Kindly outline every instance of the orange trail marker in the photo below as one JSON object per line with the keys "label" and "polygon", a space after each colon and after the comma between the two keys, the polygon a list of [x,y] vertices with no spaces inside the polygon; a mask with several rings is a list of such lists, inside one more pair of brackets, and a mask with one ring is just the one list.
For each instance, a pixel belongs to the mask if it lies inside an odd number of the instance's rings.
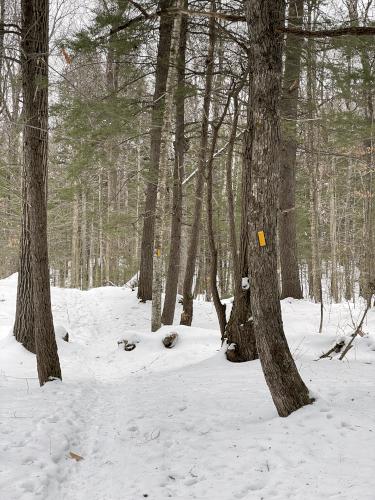
{"label": "orange trail marker", "polygon": [[258,237],[259,245],[262,247],[266,246],[266,243],[264,231],[260,231],[256,234],[258,234]]}

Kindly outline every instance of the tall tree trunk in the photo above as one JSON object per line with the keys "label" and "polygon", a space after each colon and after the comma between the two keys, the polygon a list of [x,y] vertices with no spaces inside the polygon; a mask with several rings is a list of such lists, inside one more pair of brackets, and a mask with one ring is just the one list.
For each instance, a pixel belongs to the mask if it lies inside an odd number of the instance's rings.
{"label": "tall tree trunk", "polygon": [[345,285],[344,298],[348,301],[352,299],[353,294],[352,271],[352,260],[353,258],[350,239],[350,227],[349,208],[351,200],[351,193],[352,171],[352,161],[350,158],[348,162],[346,182],[346,189],[345,212],[346,216],[344,218],[344,263]]}
{"label": "tall tree trunk", "polygon": [[82,289],[86,290],[89,285],[89,255],[88,238],[87,215],[87,198],[86,191],[84,187],[82,187],[81,195],[82,211],[81,237],[81,273]]}
{"label": "tall tree trunk", "polygon": [[280,155],[280,126],[279,113],[282,65],[282,37],[275,29],[284,23],[284,0],[245,0],[246,17],[249,31],[250,82],[248,112],[248,131],[245,155],[245,168],[249,170],[249,218],[248,223],[250,280],[251,302],[257,346],[263,371],[275,405],[280,416],[286,416],[310,402],[308,390],[300,376],[290,352],[283,329],[278,287],[276,231],[278,203]]}
{"label": "tall tree trunk", "polygon": [[[196,259],[199,242],[199,237],[204,186],[204,180],[206,165],[206,158],[208,139],[208,131],[214,64],[214,53],[216,38],[215,20],[212,16],[209,20],[209,34],[208,51],[206,61],[206,76],[203,105],[203,111],[201,125],[201,136],[198,160],[198,171],[196,175],[196,186],[193,222],[190,236],[183,289],[183,311],[181,315],[180,323],[184,325],[191,326],[193,315],[193,292],[192,290]],[[215,10],[215,2],[211,1],[211,9]]]}
{"label": "tall tree trunk", "polygon": [[165,96],[169,66],[170,49],[173,24],[173,17],[166,11],[173,5],[173,0],[160,0],[159,4],[160,18],[159,38],[155,80],[155,85],[151,123],[151,132],[150,163],[148,171],[148,177],[141,248],[141,256],[138,292],[138,298],[142,301],[152,300],[152,295],[153,257],[154,249],[155,215],[157,200],[157,191],[158,185],[161,142],[165,105]]}
{"label": "tall tree trunk", "polygon": [[333,157],[329,183],[329,189],[330,211],[330,236],[331,258],[331,297],[335,303],[339,302],[338,280],[337,259],[337,225],[336,202],[335,175],[335,160]]}
{"label": "tall tree trunk", "polygon": [[80,288],[80,252],[79,229],[79,197],[78,188],[76,185],[74,193],[73,208],[72,228],[72,232],[71,273],[71,287],[76,288]]}
{"label": "tall tree trunk", "polygon": [[39,381],[41,385],[52,379],[61,378],[61,372],[54,330],[51,306],[47,238],[47,189],[48,161],[48,47],[49,5],[48,0],[22,0],[22,26],[21,57],[24,121],[23,144],[27,186],[27,199],[29,203],[30,229],[30,245],[33,291],[35,338],[36,353]]}
{"label": "tall tree trunk", "polygon": [[167,81],[166,91],[165,106],[160,154],[159,180],[158,187],[156,212],[155,221],[155,247],[153,261],[152,313],[151,326],[152,331],[158,330],[161,326],[162,319],[161,314],[164,249],[165,248],[164,239],[165,222],[169,208],[168,192],[167,188],[168,184],[168,152],[170,148],[170,138],[172,134],[172,119],[173,105],[176,83],[176,70],[180,38],[181,22],[182,20],[181,15],[177,15],[174,21],[172,37],[171,43],[170,64]]}
{"label": "tall tree trunk", "polygon": [[222,341],[224,341],[224,337],[226,325],[226,305],[221,302],[217,284],[218,264],[218,252],[215,241],[213,222],[213,209],[212,205],[213,201],[213,166],[216,147],[219,131],[227,113],[232,95],[229,95],[221,116],[217,119],[213,125],[213,131],[210,152],[207,164],[207,187],[206,200],[207,222],[207,229],[209,253],[209,266],[210,288],[220,327]]}
{"label": "tall tree trunk", "polygon": [[[112,283],[116,283],[116,266],[118,250],[117,245],[117,239],[113,229],[114,227],[113,219],[117,208],[117,165],[119,154],[119,150],[113,139],[110,138],[108,146],[109,150],[109,169],[107,175],[107,220],[106,243],[105,251],[106,255],[105,261],[106,265],[105,272],[106,280],[107,284]],[[108,95],[116,96],[118,91],[118,83],[119,61],[115,59],[118,57],[115,46],[110,46],[107,51],[106,70],[106,84]],[[116,28],[117,24],[113,23],[111,28]],[[118,15],[122,14],[119,11]]]}
{"label": "tall tree trunk", "polygon": [[[311,237],[311,249],[312,253],[311,260],[311,269],[312,283],[310,295],[316,302],[322,302],[321,289],[322,291],[321,283],[322,275],[320,249],[320,216],[321,192],[320,194],[321,185],[319,159],[316,149],[316,127],[314,121],[316,117],[316,82],[317,78],[316,69],[316,56],[314,48],[315,43],[311,38],[307,42],[307,99],[308,113],[307,134],[306,141],[308,149],[307,160],[307,165],[310,176],[310,213],[311,223],[310,227]],[[312,20],[313,10],[313,3],[309,1],[308,10],[308,29],[314,29],[314,24]]]}
{"label": "tall tree trunk", "polygon": [[[172,216],[170,238],[170,245],[168,267],[162,318],[162,323],[166,325],[173,324],[175,310],[178,280],[180,263],[181,232],[182,226],[182,183],[184,172],[185,136],[185,56],[186,50],[187,28],[188,23],[187,16],[182,16],[181,23],[177,63],[176,67],[177,73],[177,87],[175,97],[176,114],[174,151],[175,151],[173,175],[173,189]],[[188,0],[183,0],[183,8],[187,8],[188,4]]]}
{"label": "tall tree trunk", "polygon": [[[228,205],[230,221],[231,243],[231,249],[234,271],[234,300],[229,320],[225,332],[228,345],[226,355],[228,360],[232,362],[243,362],[253,360],[258,358],[251,309],[250,297],[248,255],[248,225],[249,181],[248,179],[249,171],[243,164],[242,179],[241,214],[241,222],[239,246],[239,254],[237,250],[236,237],[234,227],[234,212],[231,175],[229,172],[232,168],[230,156],[233,149],[231,146],[228,152],[227,167],[227,177]],[[233,140],[234,122],[230,141]]]}
{"label": "tall tree trunk", "polygon": [[[282,287],[281,298],[290,297],[298,299],[303,298],[299,276],[297,249],[295,199],[296,175],[296,155],[297,149],[296,128],[298,96],[301,68],[302,38],[288,33],[285,44],[285,65],[282,90],[282,96],[280,106],[282,117],[285,121],[283,128],[281,154],[279,202],[280,206],[279,231],[279,241]],[[288,12],[288,24],[300,29],[303,21],[303,0],[290,0]]]}
{"label": "tall tree trunk", "polygon": [[105,268],[104,251],[103,221],[104,204],[103,199],[103,173],[100,169],[99,176],[98,197],[99,219],[99,232],[98,236],[99,240],[98,245],[99,243],[99,263],[97,275],[96,286],[103,286],[104,280],[104,270]]}
{"label": "tall tree trunk", "polygon": [[21,225],[20,250],[18,276],[15,322],[13,331],[17,341],[23,344],[26,349],[35,354],[36,352],[35,344],[34,323],[33,288],[31,266],[30,243],[30,231],[29,204],[27,200],[27,193],[24,167],[22,170],[22,216]]}

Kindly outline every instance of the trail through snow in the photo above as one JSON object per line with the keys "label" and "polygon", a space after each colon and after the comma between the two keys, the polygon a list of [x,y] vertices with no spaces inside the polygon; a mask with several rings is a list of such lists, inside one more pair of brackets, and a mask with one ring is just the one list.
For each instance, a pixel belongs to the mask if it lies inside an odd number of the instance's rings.
{"label": "trail through snow", "polygon": [[[195,303],[194,327],[165,327],[155,335],[149,332],[150,304],[138,304],[135,293],[127,289],[107,287],[88,291],[53,289],[53,308],[64,382],[53,382],[39,389],[36,377],[35,358],[16,343],[10,334],[14,316],[16,276],[0,281],[0,500],[135,500],[145,498],[152,500],[172,499],[227,500],[238,499],[261,500],[312,499],[375,500],[375,426],[374,422],[375,396],[375,312],[371,311],[364,330],[373,334],[358,340],[347,361],[328,360],[314,361],[344,332],[350,332],[348,306],[334,304],[326,312],[325,334],[318,336],[319,306],[306,301],[283,300],[283,315],[289,344],[304,379],[318,401],[283,420],[277,416],[258,361],[236,365],[227,362],[221,350],[216,315],[211,304]],[[179,332],[179,340],[175,348],[167,351],[160,341],[169,331]],[[123,338],[136,342],[137,348],[129,353],[118,347],[117,340]],[[69,332],[71,342],[62,342],[63,327]],[[77,462],[68,456],[71,451],[84,458]],[[355,319],[361,312],[359,305],[352,311]]]}

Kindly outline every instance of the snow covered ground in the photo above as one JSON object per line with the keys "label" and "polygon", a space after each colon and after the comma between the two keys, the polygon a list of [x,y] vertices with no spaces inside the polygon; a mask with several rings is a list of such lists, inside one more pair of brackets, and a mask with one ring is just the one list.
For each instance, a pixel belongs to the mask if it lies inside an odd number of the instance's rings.
{"label": "snow covered ground", "polygon": [[[69,331],[70,343],[60,340],[62,328],[57,328],[63,382],[52,382],[39,389],[34,357],[16,343],[10,333],[15,312],[16,275],[0,281],[0,500],[96,500],[178,499],[221,500],[243,499],[256,500],[319,500],[324,499],[375,500],[375,311],[370,311],[364,330],[371,335],[357,339],[346,360],[315,360],[343,334],[352,332],[348,306],[344,304],[327,306],[324,333],[319,336],[319,306],[306,301],[283,300],[283,318],[289,343],[303,378],[317,399],[316,403],[283,419],[278,417],[263,378],[259,361],[236,365],[227,362],[221,349],[216,317],[212,304],[195,303],[194,327],[165,327],[158,333],[150,333],[150,304],[138,304],[134,291],[110,287],[87,291],[52,289],[55,324]],[[169,331],[177,331],[181,337],[175,348],[166,350],[160,340]],[[122,338],[139,342],[135,350],[127,353],[116,344]],[[358,303],[351,313],[356,321],[364,306]],[[75,461],[69,452],[77,453],[83,460]]]}

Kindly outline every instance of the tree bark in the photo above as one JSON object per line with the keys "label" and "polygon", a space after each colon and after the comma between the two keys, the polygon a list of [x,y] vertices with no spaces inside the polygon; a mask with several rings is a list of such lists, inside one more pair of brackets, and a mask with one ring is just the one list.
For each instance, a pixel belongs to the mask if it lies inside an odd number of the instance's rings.
{"label": "tree bark", "polygon": [[226,325],[226,306],[221,302],[217,284],[218,264],[218,253],[215,240],[213,221],[213,209],[212,205],[213,199],[213,166],[216,147],[219,131],[222,124],[227,113],[231,98],[231,95],[229,95],[221,116],[216,121],[213,125],[213,130],[212,139],[209,157],[207,164],[207,185],[206,200],[207,222],[207,227],[209,254],[209,266],[210,288],[219,323],[222,341],[224,341],[224,337]]}
{"label": "tree bark", "polygon": [[21,58],[24,120],[23,145],[27,187],[27,199],[29,203],[30,229],[30,244],[34,313],[35,341],[38,373],[40,385],[44,385],[47,381],[57,378],[62,378],[55,337],[51,307],[47,236],[47,213],[48,131],[48,28],[49,4],[48,0],[22,0],[22,25]]}
{"label": "tree bark", "polygon": [[[316,128],[314,121],[316,117],[316,80],[317,82],[315,43],[313,40],[309,39],[307,43],[307,95],[308,117],[306,141],[309,153],[307,155],[307,165],[310,176],[310,214],[311,222],[310,227],[312,256],[311,254],[311,273],[312,281],[310,291],[310,297],[317,302],[322,302],[321,289],[322,291],[321,282],[322,276],[320,246],[320,233],[321,179],[319,159],[316,149],[317,149]],[[308,3],[308,22],[309,30],[312,26],[313,3]]]}
{"label": "tree bark", "polygon": [[[209,34],[208,51],[206,61],[206,76],[203,105],[203,111],[201,125],[201,137],[198,161],[198,171],[196,175],[196,184],[195,201],[193,221],[190,237],[183,289],[183,310],[181,317],[180,324],[190,326],[193,318],[193,293],[192,289],[199,238],[204,186],[204,178],[206,166],[206,156],[208,140],[208,129],[211,99],[214,63],[214,53],[216,38],[215,20],[212,16],[209,20]],[[214,2],[211,2],[214,10]]]}
{"label": "tree bark", "polygon": [[152,295],[153,257],[155,224],[155,212],[157,200],[157,194],[162,130],[165,105],[165,96],[169,66],[170,50],[171,40],[173,25],[173,16],[166,11],[173,5],[173,0],[160,0],[159,4],[160,16],[160,23],[159,38],[153,102],[151,132],[150,160],[144,214],[144,219],[141,248],[141,256],[139,280],[138,293],[138,298],[142,301],[152,300]]}
{"label": "tree bark", "polygon": [[[296,166],[297,141],[296,137],[297,129],[296,125],[297,117],[298,95],[301,69],[302,39],[288,32],[285,43],[285,66],[283,79],[282,94],[280,106],[282,117],[285,121],[283,128],[281,154],[279,203],[280,207],[279,230],[279,241],[282,287],[281,298],[292,297],[298,299],[303,298],[299,276],[297,252],[296,218],[295,205]],[[303,0],[293,0],[289,3],[288,16],[288,23],[297,28],[301,28],[303,20]]]}
{"label": "tree bark", "polygon": [[29,206],[27,198],[27,194],[25,172],[23,167],[22,178],[22,212],[19,262],[15,322],[13,332],[17,341],[23,344],[26,349],[35,354],[36,353],[34,327],[33,290],[31,265],[30,246],[30,229]]}
{"label": "tree bark", "polygon": [[[185,61],[187,30],[187,16],[182,16],[181,23],[178,53],[177,63],[176,67],[177,73],[177,86],[175,98],[176,113],[175,136],[174,150],[175,150],[173,177],[173,190],[172,213],[169,258],[162,318],[162,323],[166,325],[173,324],[175,310],[178,280],[181,256],[180,256],[182,221],[182,182],[184,174],[185,133]],[[183,8],[187,8],[188,1],[184,0],[183,4]]]}
{"label": "tree bark", "polygon": [[[250,361],[258,358],[251,308],[250,295],[250,288],[246,282],[249,276],[248,253],[248,234],[249,182],[248,178],[249,172],[244,163],[242,174],[241,221],[239,248],[239,253],[237,253],[237,248],[234,228],[231,231],[232,244],[231,245],[232,259],[234,263],[234,299],[230,317],[227,324],[225,333],[228,345],[226,356],[229,361],[234,362],[241,362]],[[227,175],[227,181],[229,213],[233,211],[231,196],[231,176]],[[234,214],[230,216],[230,226],[234,226]],[[227,172],[230,167],[228,158]],[[245,145],[247,141],[245,134]]]}
{"label": "tree bark", "polygon": [[79,197],[78,186],[75,186],[73,205],[72,230],[72,248],[71,257],[71,287],[76,288],[80,288],[80,249],[79,226]]}
{"label": "tree bark", "polygon": [[[248,225],[250,282],[251,302],[257,346],[263,371],[275,405],[280,416],[286,416],[310,402],[308,390],[300,376],[290,352],[283,329],[278,287],[276,237],[276,229],[278,206],[280,156],[280,123],[279,114],[282,66],[282,38],[275,28],[283,24],[284,8],[284,0],[271,0],[267,2],[260,0],[244,0],[249,36],[250,79],[248,113],[248,130],[245,153],[245,167],[249,172],[249,214]],[[260,231],[264,231],[265,243],[263,240]]]}
{"label": "tree bark", "polygon": [[334,302],[337,303],[339,302],[338,278],[338,272],[337,268],[338,264],[337,259],[337,223],[336,204],[335,171],[335,161],[333,157],[332,162],[329,183],[329,195],[330,217],[330,222],[329,226],[330,232],[331,261],[331,296]]}

